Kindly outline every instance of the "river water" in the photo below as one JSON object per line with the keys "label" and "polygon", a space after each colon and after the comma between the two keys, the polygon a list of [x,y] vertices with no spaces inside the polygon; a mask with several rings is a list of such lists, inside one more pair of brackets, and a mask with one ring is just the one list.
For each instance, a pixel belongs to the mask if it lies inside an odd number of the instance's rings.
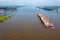
{"label": "river water", "polygon": [[[60,40],[60,13],[58,13],[55,11],[49,11],[41,9],[40,9],[33,7],[20,7],[14,14],[14,16],[9,19],[8,19],[2,23],[0,25],[0,40]],[[53,29],[51,29],[45,28],[44,24],[42,23],[40,19],[37,15],[37,14],[41,13],[51,20],[53,23],[55,28]]]}

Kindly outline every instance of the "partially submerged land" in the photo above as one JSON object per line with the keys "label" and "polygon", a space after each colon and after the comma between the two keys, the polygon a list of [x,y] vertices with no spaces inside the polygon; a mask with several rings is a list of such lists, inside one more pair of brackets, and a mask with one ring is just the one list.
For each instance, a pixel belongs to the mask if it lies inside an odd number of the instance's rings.
{"label": "partially submerged land", "polygon": [[[11,17],[15,14],[12,13],[13,10],[13,12],[17,10],[18,7],[19,9],[19,6],[7,6],[3,7],[5,6],[0,6],[0,22],[2,22]],[[8,12],[9,10],[10,12],[11,13]],[[9,13],[6,13],[7,12]]]}
{"label": "partially submerged land", "polygon": [[11,14],[4,16],[0,16],[0,22],[2,22],[9,18],[13,16],[13,14]]}
{"label": "partially submerged land", "polygon": [[17,10],[17,8],[21,7],[19,6],[0,6],[0,9],[9,10]]}
{"label": "partially submerged land", "polygon": [[60,6],[48,6],[42,7],[38,6],[37,8],[47,10],[52,11],[56,10],[57,12],[60,11]]}

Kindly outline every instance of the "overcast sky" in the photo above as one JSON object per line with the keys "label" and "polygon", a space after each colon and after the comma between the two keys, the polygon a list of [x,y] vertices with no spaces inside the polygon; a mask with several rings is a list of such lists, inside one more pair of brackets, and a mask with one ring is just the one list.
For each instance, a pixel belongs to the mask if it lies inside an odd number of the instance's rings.
{"label": "overcast sky", "polygon": [[46,6],[60,6],[60,0],[0,0],[0,5],[32,5],[37,6],[35,5]]}

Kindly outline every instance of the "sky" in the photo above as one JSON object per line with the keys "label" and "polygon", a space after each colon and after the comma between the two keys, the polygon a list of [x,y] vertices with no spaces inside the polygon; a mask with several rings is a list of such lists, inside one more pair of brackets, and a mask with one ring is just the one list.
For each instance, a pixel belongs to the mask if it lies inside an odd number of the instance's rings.
{"label": "sky", "polygon": [[0,5],[27,5],[38,6],[36,5],[43,6],[60,6],[60,0],[0,0]]}

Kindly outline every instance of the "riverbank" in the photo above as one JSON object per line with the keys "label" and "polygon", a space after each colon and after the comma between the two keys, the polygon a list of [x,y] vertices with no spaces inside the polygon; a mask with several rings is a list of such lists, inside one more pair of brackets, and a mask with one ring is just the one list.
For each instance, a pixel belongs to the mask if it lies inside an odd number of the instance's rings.
{"label": "riverbank", "polygon": [[0,22],[2,22],[7,19],[13,16],[13,14],[11,14],[4,16],[0,16]]}

